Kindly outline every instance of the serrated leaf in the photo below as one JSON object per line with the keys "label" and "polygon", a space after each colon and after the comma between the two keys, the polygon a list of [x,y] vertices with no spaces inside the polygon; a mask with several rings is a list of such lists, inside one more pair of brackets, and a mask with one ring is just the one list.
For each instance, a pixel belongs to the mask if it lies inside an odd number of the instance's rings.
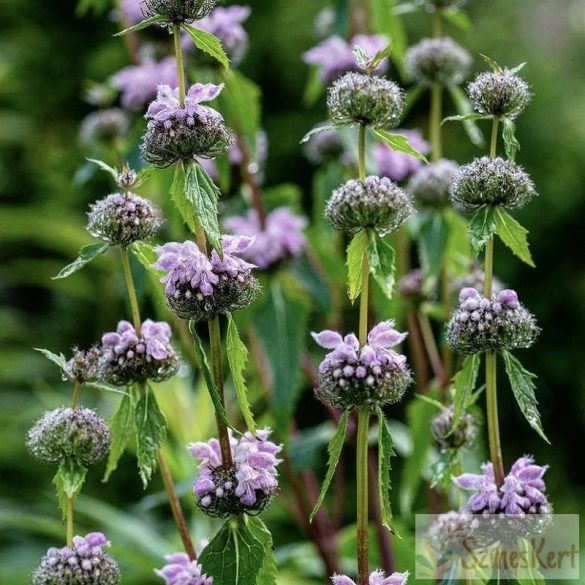
{"label": "serrated leaf", "polygon": [[67,361],[63,354],[58,355],[54,353],[47,349],[41,348],[33,348],[37,351],[44,355],[48,359],[55,364],[61,368],[63,368]]}
{"label": "serrated leaf", "polygon": [[108,455],[108,459],[106,469],[102,481],[107,482],[112,473],[116,470],[119,460],[122,455],[131,436],[133,427],[134,415],[134,397],[130,394],[125,394],[123,397],[117,410],[110,422],[110,427],[112,434],[112,439]]}
{"label": "serrated leaf", "polygon": [[165,21],[164,17],[160,15],[155,15],[140,22],[117,33],[113,36],[122,36],[132,32],[140,31],[154,24]]}
{"label": "serrated leaf", "polygon": [[309,141],[311,137],[312,137],[323,132],[328,131],[336,130],[336,126],[332,124],[325,124],[327,125],[318,126],[312,129],[304,135],[299,144],[303,144]]}
{"label": "serrated leaf", "polygon": [[504,361],[506,371],[513,393],[520,408],[530,426],[548,443],[550,443],[543,430],[535,392],[536,387],[533,381],[536,377],[536,375],[526,370],[522,365],[519,360],[506,350],[502,350],[500,353]]}
{"label": "serrated leaf", "polygon": [[506,117],[501,118],[502,126],[502,134],[504,142],[506,156],[509,160],[514,161],[518,150],[520,150],[520,144],[515,135],[516,127],[514,121]]}
{"label": "serrated leaf", "polygon": [[461,368],[453,378],[455,392],[452,431],[456,429],[463,415],[469,406],[477,381],[481,359],[479,354],[473,354],[465,358]]}
{"label": "serrated leaf", "polygon": [[350,414],[350,411],[344,411],[335,434],[328,445],[328,456],[327,471],[321,487],[320,494],[310,515],[309,520],[311,522],[323,503],[325,497],[334,475],[343,447]]}
{"label": "serrated leaf", "polygon": [[362,287],[364,267],[365,263],[364,261],[367,256],[367,249],[369,240],[367,230],[360,230],[353,238],[348,246],[347,250],[348,288],[348,294],[349,298],[352,303],[357,299],[361,292]]}
{"label": "serrated leaf", "polygon": [[432,213],[421,223],[420,228],[418,242],[421,265],[425,278],[430,278],[437,279],[443,267],[445,254],[450,232],[450,227],[442,213]]}
{"label": "serrated leaf", "polygon": [[391,457],[395,455],[392,438],[385,419],[382,409],[378,406],[377,410],[378,424],[378,482],[379,498],[382,524],[389,530],[394,533],[392,526],[392,514],[390,501],[391,483],[390,473],[391,471]]}
{"label": "serrated leaf", "polygon": [[408,141],[408,137],[400,134],[391,133],[383,130],[373,129],[374,134],[384,141],[389,146],[395,151],[405,153],[425,162],[428,163],[428,161],[424,155],[416,149],[411,146]]}
{"label": "serrated leaf", "polygon": [[228,314],[228,323],[226,341],[226,352],[237,398],[240,409],[246,423],[247,429],[254,434],[256,433],[256,426],[251,407],[248,400],[246,380],[244,374],[248,360],[248,351],[245,345],[240,338],[236,324],[231,314]]}
{"label": "serrated leaf", "polygon": [[395,252],[393,247],[383,239],[378,236],[372,229],[368,233],[369,241],[367,251],[369,263],[370,273],[378,284],[384,294],[388,299],[392,299],[395,280]]}
{"label": "serrated leaf", "polygon": [[487,241],[492,238],[496,231],[496,223],[494,209],[491,205],[485,205],[475,212],[470,221],[468,227],[468,232],[471,248],[476,257],[484,247]]}
{"label": "serrated leaf", "polygon": [[265,552],[264,560],[256,579],[256,585],[276,585],[276,580],[278,572],[276,561],[273,551],[274,547],[271,533],[259,517],[251,517],[248,524],[250,529],[257,539],[263,543]]}
{"label": "serrated leaf", "polygon": [[209,55],[220,63],[225,69],[229,69],[229,59],[223,48],[222,44],[219,38],[209,32],[198,29],[188,24],[182,23],[181,27],[188,33],[194,44],[198,49]]}
{"label": "serrated leaf", "polygon": [[482,115],[473,112],[473,108],[469,99],[465,92],[460,86],[450,83],[447,87],[456,109],[459,115],[450,117],[443,120],[441,124],[447,121],[456,120],[462,122],[464,129],[472,143],[477,146],[483,145],[484,141],[483,133],[475,122],[481,119],[487,119],[491,117]]}
{"label": "serrated leaf", "polygon": [[118,175],[118,170],[115,168],[107,164],[103,161],[95,159],[87,158],[86,160],[98,166],[102,170],[108,173],[113,177],[114,181],[117,181]]}
{"label": "serrated leaf", "polygon": [[504,244],[522,261],[532,267],[535,267],[530,251],[527,238],[529,232],[524,227],[505,211],[499,207],[495,207],[495,216],[496,232]]}
{"label": "serrated leaf", "polygon": [[60,464],[57,472],[53,479],[53,483],[56,489],[59,505],[64,519],[66,512],[68,499],[75,500],[82,488],[88,470],[74,459],[67,459]]}
{"label": "serrated leaf", "polygon": [[99,243],[95,244],[89,244],[82,247],[76,260],[62,269],[56,276],[52,278],[53,280],[65,278],[78,271],[97,257],[107,251],[110,247],[110,243]]}
{"label": "serrated leaf", "polygon": [[167,433],[166,420],[163,414],[160,410],[154,394],[148,387],[136,403],[134,422],[135,426],[137,449],[137,458],[140,476],[142,480],[144,488],[146,488],[157,466],[157,453]]}

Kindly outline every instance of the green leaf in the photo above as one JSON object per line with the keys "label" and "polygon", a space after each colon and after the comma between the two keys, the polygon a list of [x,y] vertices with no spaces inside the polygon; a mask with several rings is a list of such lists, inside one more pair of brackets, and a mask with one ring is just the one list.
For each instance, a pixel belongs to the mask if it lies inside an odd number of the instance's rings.
{"label": "green leaf", "polygon": [[352,303],[357,299],[361,292],[363,279],[364,261],[367,256],[368,241],[369,241],[367,230],[361,230],[352,239],[347,249],[348,286],[348,294],[349,298]]}
{"label": "green leaf", "polygon": [[463,415],[469,406],[476,385],[481,359],[479,354],[473,354],[465,358],[461,368],[453,378],[455,390],[453,419],[452,430],[456,428]]}
{"label": "green leaf", "polygon": [[524,369],[521,363],[509,352],[505,350],[501,350],[501,355],[504,361],[506,371],[513,393],[520,408],[530,426],[548,443],[550,443],[543,430],[535,392],[536,387],[533,381],[537,376]]}
{"label": "green leaf", "polygon": [[495,218],[496,232],[504,244],[520,259],[531,267],[535,267],[529,248],[527,237],[529,232],[518,222],[504,210],[499,207],[495,207]]}
{"label": "green leaf", "polygon": [[444,259],[450,231],[450,225],[446,220],[442,213],[432,213],[421,223],[418,241],[421,266],[426,278],[438,278],[443,266]]}
{"label": "green leaf", "polygon": [[509,70],[512,75],[514,75],[518,73],[525,67],[526,63],[527,62],[523,62]]}
{"label": "green leaf", "polygon": [[276,569],[274,562],[266,557],[272,556],[272,540],[270,535],[259,518],[254,518],[246,516],[239,516],[228,519],[204,549],[199,559],[204,573],[213,578],[214,583],[223,583],[233,585],[275,585]]}
{"label": "green leaf", "polygon": [[155,15],[140,22],[117,33],[113,36],[122,36],[132,32],[140,31],[154,24],[165,21],[164,17],[160,15]]}
{"label": "green leaf", "polygon": [[[517,569],[515,579],[519,585],[546,585],[546,581],[541,573],[539,572],[537,563],[528,563]],[[531,559],[538,558],[538,552],[534,549],[533,544],[530,540],[522,538],[518,538],[518,547],[521,558]]]}
{"label": "green leaf", "polygon": [[220,63],[225,69],[229,69],[229,59],[224,50],[221,41],[214,35],[206,31],[201,30],[184,23],[180,26],[188,33],[196,47],[209,55]]}
{"label": "green leaf", "polygon": [[327,124],[319,126],[312,129],[304,135],[299,144],[303,144],[307,142],[314,136],[323,132],[328,131],[336,130],[336,126],[332,124]]}
{"label": "green leaf", "polygon": [[345,439],[350,413],[349,411],[345,411],[342,416],[335,434],[328,445],[328,459],[326,476],[321,487],[320,494],[310,515],[309,520],[311,522],[323,503],[325,497],[332,480],[341,454]]}
{"label": "green leaf", "polygon": [[503,137],[506,155],[509,160],[514,161],[518,150],[520,150],[520,144],[515,135],[516,127],[514,121],[506,117],[501,118],[502,126],[502,135]]}
{"label": "green leaf", "polygon": [[156,172],[157,168],[153,166],[147,166],[138,172],[136,179],[133,186],[135,188],[141,185],[146,181]]}
{"label": "green leaf", "polygon": [[393,47],[392,43],[389,43],[386,47],[377,52],[371,60],[367,67],[368,71],[373,73],[384,59],[390,58],[392,53]]}
{"label": "green leaf", "polygon": [[54,280],[65,278],[78,271],[97,257],[107,251],[110,247],[110,243],[98,243],[96,244],[90,244],[83,246],[80,250],[78,258],[73,262],[62,269],[53,279]]}
{"label": "green leaf", "polygon": [[53,483],[56,489],[60,507],[65,518],[68,498],[74,500],[80,492],[85,480],[87,469],[82,465],[73,459],[67,459],[60,464],[57,472],[53,479]]}
{"label": "green leaf", "polygon": [[104,162],[100,160],[95,159],[87,158],[88,161],[96,165],[102,170],[108,173],[113,177],[114,181],[117,181],[118,175],[118,170],[114,167],[112,167]]}
{"label": "green leaf", "polygon": [[408,41],[406,31],[402,19],[395,13],[396,4],[396,0],[374,0],[370,3],[372,15],[372,22],[376,33],[385,35],[391,40],[393,47],[393,60],[403,76],[403,63],[406,50],[408,46]]}
{"label": "green leaf", "polygon": [[470,30],[472,26],[470,21],[466,14],[456,7],[448,10],[443,10],[442,13],[446,20],[458,28],[464,31]]}
{"label": "green leaf", "polygon": [[239,406],[249,431],[254,434],[256,433],[256,426],[251,408],[248,399],[246,382],[244,374],[248,360],[248,351],[245,345],[240,338],[236,324],[231,314],[228,314],[228,323],[226,343],[226,352]]}
{"label": "green leaf", "polygon": [[393,247],[383,239],[378,236],[373,230],[368,230],[368,235],[369,241],[367,251],[369,263],[370,273],[378,284],[384,294],[388,299],[392,299],[395,280],[395,252]]}
{"label": "green leaf", "polygon": [[443,491],[448,491],[451,480],[451,476],[457,473],[456,469],[456,465],[458,461],[459,454],[457,450],[451,449],[440,452],[439,456],[432,466],[432,475],[430,483],[432,488],[439,486]]}
{"label": "green leaf", "polygon": [[367,53],[363,48],[358,45],[353,47],[352,52],[355,62],[361,69],[367,69],[370,59]]}
{"label": "green leaf", "polygon": [[158,277],[159,277],[162,272],[152,267],[157,260],[158,256],[153,245],[149,243],[139,242],[133,242],[130,247],[135,256],[139,262],[147,271],[152,273]]}
{"label": "green leaf", "polygon": [[385,419],[382,409],[378,406],[377,410],[378,424],[378,484],[380,507],[382,524],[389,530],[394,533],[392,526],[392,514],[390,502],[391,482],[390,474],[391,468],[391,457],[395,455],[392,438]]}
{"label": "green leaf", "polygon": [[493,237],[496,230],[496,222],[494,208],[490,205],[485,205],[478,210],[472,217],[468,226],[468,232],[471,248],[476,257],[483,248],[488,240]]}
{"label": "green leaf", "polygon": [[184,222],[189,228],[192,233],[196,234],[196,226],[193,207],[192,206],[185,196],[185,169],[184,162],[182,161],[176,164],[172,183],[170,189],[170,193],[171,199],[175,205]]}
{"label": "green leaf", "polygon": [[160,410],[154,393],[147,387],[137,403],[135,413],[135,426],[137,449],[137,456],[139,471],[145,489],[157,465],[157,458],[158,452],[165,437],[167,432],[166,421],[164,415]]}
{"label": "green leaf", "polygon": [[54,363],[61,368],[63,368],[67,361],[63,354],[58,355],[54,353],[47,349],[41,348],[33,348],[37,351],[41,353],[48,359]]}
{"label": "green leaf", "polygon": [[226,410],[223,404],[213,377],[202,342],[196,331],[194,321],[189,321],[189,329],[194,340],[194,347],[198,363],[203,375],[212,401],[216,412],[223,424],[235,431],[237,430],[228,419]]}
{"label": "green leaf", "polygon": [[124,395],[116,412],[110,422],[110,426],[112,434],[112,440],[109,451],[106,469],[102,481],[107,482],[111,474],[116,470],[119,460],[122,455],[131,436],[133,427],[135,403],[131,394]]}
{"label": "green leaf", "polygon": [[424,155],[409,144],[408,137],[400,134],[395,134],[383,130],[373,129],[374,134],[380,138],[394,150],[398,152],[403,152],[427,163],[429,162]]}
{"label": "green leaf", "polygon": [[483,59],[488,65],[496,73],[501,73],[503,69],[499,66],[497,62],[490,57],[480,53],[480,55]]}
{"label": "green leaf", "polygon": [[484,141],[483,135],[479,127],[475,122],[482,119],[489,119],[490,116],[481,115],[473,112],[473,108],[469,99],[465,92],[460,86],[453,84],[448,84],[448,90],[459,115],[446,118],[442,123],[453,120],[462,122],[464,129],[472,143],[477,146],[483,145]]}

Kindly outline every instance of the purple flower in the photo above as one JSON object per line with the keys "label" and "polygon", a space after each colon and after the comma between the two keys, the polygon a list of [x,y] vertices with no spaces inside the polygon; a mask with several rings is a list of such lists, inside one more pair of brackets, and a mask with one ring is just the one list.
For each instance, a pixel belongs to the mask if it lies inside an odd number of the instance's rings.
{"label": "purple flower", "polygon": [[225,220],[224,224],[227,229],[242,236],[249,236],[254,238],[253,243],[243,252],[242,256],[263,270],[283,260],[301,255],[306,245],[306,240],[303,234],[303,229],[308,225],[305,218],[294,215],[288,207],[281,206],[268,213],[265,219],[265,224],[263,228],[260,224],[258,213],[254,210],[250,210],[245,216],[232,217]]}
{"label": "purple flower", "polygon": [[157,95],[157,89],[159,85],[176,86],[178,82],[176,65],[174,57],[167,57],[158,62],[147,58],[143,63],[126,67],[111,77],[110,82],[112,86],[121,91],[121,104],[124,108],[136,111],[144,110],[145,105]]}
{"label": "purple flower", "polygon": [[122,22],[123,26],[131,26],[140,22],[145,18],[142,7],[142,0],[121,0],[120,6],[124,21]]}
{"label": "purple flower", "polygon": [[208,515],[221,517],[241,513],[256,513],[265,508],[278,488],[278,475],[276,467],[282,461],[276,457],[282,449],[282,445],[278,445],[268,440],[271,430],[266,428],[257,432],[256,437],[247,431],[238,441],[230,435],[233,465],[223,465],[219,441],[214,438],[207,442],[192,443],[188,445],[189,452],[196,458],[201,460],[198,477],[194,483],[193,490],[200,508]]}
{"label": "purple flower", "polygon": [[[347,165],[351,164],[352,160],[351,153],[347,152],[339,132],[334,129],[324,130],[312,135],[308,141],[304,146],[304,154],[311,162],[318,165],[328,161],[335,161],[339,160],[342,164]],[[327,122],[322,122],[314,126],[314,129],[331,125]]]}
{"label": "purple flower", "polygon": [[156,574],[164,579],[167,585],[212,585],[213,581],[213,577],[208,577],[202,573],[202,569],[198,562],[189,558],[187,554],[183,553],[175,553],[166,557],[167,563],[161,570],[155,570]]}
{"label": "purple flower", "polygon": [[[375,164],[378,174],[385,176],[394,181],[401,181],[407,178],[411,174],[418,170],[423,165],[422,161],[409,154],[402,152],[397,152],[385,143],[379,141],[374,148],[374,156]],[[394,131],[407,137],[409,145],[424,154],[429,153],[429,145],[423,138],[420,130],[399,130]]]}
{"label": "purple flower", "polygon": [[[374,570],[369,577],[369,585],[406,585],[408,579],[409,573],[407,572],[402,573],[396,572],[388,576],[386,576],[384,572],[380,570]],[[356,583],[350,578],[344,575],[336,575],[331,576],[332,584],[335,585],[356,585]]]}

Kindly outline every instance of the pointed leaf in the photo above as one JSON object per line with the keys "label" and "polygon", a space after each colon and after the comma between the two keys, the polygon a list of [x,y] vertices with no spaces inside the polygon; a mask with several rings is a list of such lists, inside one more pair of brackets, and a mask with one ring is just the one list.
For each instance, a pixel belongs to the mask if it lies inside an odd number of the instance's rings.
{"label": "pointed leaf", "polygon": [[469,406],[477,381],[481,359],[479,354],[473,354],[465,358],[461,369],[454,377],[453,381],[455,389],[453,421],[452,430],[456,428],[463,415]]}
{"label": "pointed leaf", "polygon": [[504,210],[499,207],[495,207],[495,216],[496,232],[504,244],[520,259],[531,267],[535,267],[529,248],[527,237],[529,232],[518,222]]}
{"label": "pointed leaf", "polygon": [[501,118],[502,124],[502,135],[503,137],[506,155],[509,160],[514,161],[518,150],[520,150],[520,144],[515,135],[516,127],[514,121],[506,117]]}
{"label": "pointed leaf", "polygon": [[134,183],[133,187],[137,187],[141,185],[145,182],[156,172],[157,168],[153,166],[147,166],[138,172],[136,179]]}
{"label": "pointed leaf", "polygon": [[361,293],[363,279],[364,261],[367,253],[368,241],[369,240],[367,230],[361,230],[352,239],[347,249],[348,286],[348,295],[351,302],[353,303]]}
{"label": "pointed leaf", "polygon": [[500,73],[502,72],[502,68],[490,57],[480,53],[480,55],[483,59],[492,69],[495,73]]}
{"label": "pointed leaf", "polygon": [[362,69],[367,69],[370,59],[366,51],[362,47],[358,46],[354,46],[352,50],[353,55],[355,63]]}
{"label": "pointed leaf", "polygon": [[389,43],[386,47],[377,52],[371,60],[367,67],[368,71],[373,73],[378,67],[382,61],[390,57],[392,53],[392,43]]}
{"label": "pointed leaf", "polygon": [[41,348],[33,348],[37,351],[41,353],[48,359],[54,363],[61,368],[63,368],[67,361],[63,354],[58,355],[54,353],[47,349]]}
{"label": "pointed leaf", "polygon": [[369,241],[367,251],[369,263],[370,273],[378,284],[384,294],[388,299],[392,299],[395,280],[395,252],[393,247],[383,239],[376,234],[373,230],[369,230],[368,235]]}
{"label": "pointed leaf", "polygon": [[421,264],[425,277],[436,279],[442,271],[443,264],[450,231],[450,226],[442,213],[432,213],[421,223],[418,241],[419,247],[419,252]]}
{"label": "pointed leaf", "polygon": [[450,9],[441,11],[447,21],[458,28],[464,31],[470,30],[472,26],[470,21],[466,14],[462,11],[456,7]]}
{"label": "pointed leaf", "polygon": [[409,144],[408,137],[400,134],[391,133],[383,130],[373,129],[374,134],[380,138],[394,150],[398,152],[403,152],[427,163],[429,162],[424,155]]}
{"label": "pointed leaf", "polygon": [[118,171],[116,168],[112,167],[104,162],[100,160],[95,159],[87,158],[88,161],[96,165],[102,170],[108,173],[113,177],[114,181],[117,181],[118,175]]}
{"label": "pointed leaf", "polygon": [[60,464],[57,472],[53,479],[53,483],[56,489],[60,508],[65,519],[67,507],[67,499],[75,500],[80,492],[85,480],[87,469],[75,460],[71,459],[67,459]]}
{"label": "pointed leaf", "polygon": [[256,581],[256,585],[276,585],[276,580],[278,572],[276,561],[273,550],[274,548],[272,536],[270,532],[263,522],[259,517],[250,517],[249,522],[249,528],[257,539],[263,543],[265,552],[264,560],[257,577]]}
{"label": "pointed leaf", "polygon": [[229,59],[223,48],[222,44],[219,38],[209,32],[198,29],[190,25],[183,23],[181,26],[190,36],[195,46],[219,62],[225,69],[229,69]]}
{"label": "pointed leaf", "polygon": [[65,278],[78,271],[97,257],[107,251],[110,247],[110,243],[98,243],[96,244],[91,244],[83,246],[80,250],[78,258],[73,262],[62,269],[53,279],[53,280]]}
{"label": "pointed leaf", "polygon": [[484,247],[487,241],[492,238],[496,230],[496,223],[494,209],[491,205],[485,205],[478,210],[472,217],[468,226],[468,232],[471,248],[476,257]]}
{"label": "pointed leaf", "polygon": [[155,15],[140,22],[117,33],[113,36],[122,36],[132,32],[139,31],[144,29],[154,24],[165,21],[164,17],[160,15]]}
{"label": "pointed leaf", "polygon": [[390,502],[391,482],[390,474],[391,468],[391,457],[395,455],[392,438],[385,419],[382,409],[378,406],[377,410],[378,424],[378,485],[381,516],[382,524],[389,530],[394,533],[392,526],[392,514]]}
{"label": "pointed leaf", "polygon": [[106,469],[102,481],[107,482],[111,474],[116,470],[119,460],[122,455],[131,436],[134,418],[134,399],[131,394],[124,395],[116,412],[110,422],[110,427],[112,434],[112,440],[109,451]]}

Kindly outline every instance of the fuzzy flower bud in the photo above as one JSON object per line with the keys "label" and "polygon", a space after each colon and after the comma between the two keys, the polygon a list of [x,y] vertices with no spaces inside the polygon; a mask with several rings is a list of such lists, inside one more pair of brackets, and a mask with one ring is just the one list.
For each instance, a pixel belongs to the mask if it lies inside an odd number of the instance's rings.
{"label": "fuzzy flower bud", "polygon": [[[388,576],[386,576],[384,572],[380,570],[374,570],[369,576],[368,585],[406,585],[409,576],[409,572],[400,573],[396,572]],[[348,577],[349,576],[335,574],[331,578],[332,585],[356,585],[355,581]]]}
{"label": "fuzzy flower bud", "polygon": [[142,323],[140,335],[138,335],[132,324],[127,321],[120,321],[115,332],[106,333],[102,337],[102,352],[105,364],[105,377],[107,381],[115,385],[122,386],[137,382],[143,383],[148,379],[159,382],[166,380],[176,374],[180,363],[179,357],[170,342],[171,334],[171,327],[165,322],[155,322],[149,319]]}
{"label": "fuzzy flower bud", "polygon": [[122,109],[116,108],[110,108],[94,112],[85,117],[80,128],[79,136],[82,143],[90,145],[103,143],[110,144],[121,138],[127,136],[130,128],[130,121],[128,116]]}
{"label": "fuzzy flower bud", "polygon": [[449,37],[434,39],[424,39],[407,50],[405,58],[405,67],[411,78],[422,84],[429,85],[433,83],[440,83],[444,85],[453,84],[461,84],[467,76],[472,63],[471,55]]}
{"label": "fuzzy flower bud", "polygon": [[331,120],[336,124],[347,125],[366,125],[376,128],[387,129],[397,127],[404,107],[403,93],[397,84],[386,79],[359,73],[350,72],[337,80],[328,90],[327,103]]}
{"label": "fuzzy flower bud", "polygon": [[521,348],[527,348],[533,345],[540,331],[536,323],[535,317],[519,303],[517,295],[514,291],[506,289],[493,296],[491,300],[485,297],[475,289],[471,288],[462,289],[459,297],[460,303],[458,308],[452,315],[447,327],[447,342],[454,351],[469,355],[486,351],[493,351],[503,349],[511,350]]}
{"label": "fuzzy flower bud", "polygon": [[352,179],[334,191],[327,203],[324,214],[327,220],[333,228],[350,233],[355,233],[362,229],[371,228],[382,235],[395,231],[414,211],[407,195],[396,184],[386,177],[369,176],[364,180]]}
{"label": "fuzzy flower bud", "polygon": [[[309,161],[316,165],[319,165],[331,161],[336,161],[349,162],[347,154],[341,137],[335,129],[325,130],[313,135],[303,147],[304,154]],[[329,123],[323,122],[315,126],[315,128],[326,126]]]}
{"label": "fuzzy flower bud", "polygon": [[270,429],[266,428],[258,431],[255,437],[249,431],[237,440],[230,436],[233,465],[223,465],[220,446],[217,439],[189,444],[188,449],[194,457],[201,460],[199,467],[199,475],[194,484],[193,488],[199,508],[208,516],[223,518],[244,513],[255,515],[267,507],[278,488],[278,475],[276,467],[282,461],[275,456],[282,450],[282,446],[269,441]]}
{"label": "fuzzy flower bud", "polygon": [[464,446],[471,444],[477,435],[477,430],[474,418],[469,414],[464,414],[460,419],[456,428],[452,431],[454,410],[451,405],[443,410],[431,421],[431,431],[435,441],[441,450],[459,449]]}
{"label": "fuzzy flower bud", "polygon": [[135,171],[131,169],[126,166],[124,166],[117,176],[116,181],[117,185],[122,189],[126,191],[133,187],[136,182],[138,175]]}
{"label": "fuzzy flower bud", "polygon": [[54,410],[45,412],[29,431],[27,435],[27,446],[32,455],[39,460],[45,463],[57,464],[69,459],[73,459],[83,466],[87,466],[97,463],[105,456],[109,448],[111,440],[111,432],[104,420],[92,410],[87,408],[71,408],[61,407]]}
{"label": "fuzzy flower bud", "polygon": [[259,292],[259,284],[251,273],[253,265],[243,260],[242,254],[248,250],[253,243],[253,239],[245,236],[222,236],[221,243],[224,254],[222,260],[214,250],[210,258],[200,251],[195,242],[187,241],[183,243],[172,242],[156,248],[158,259],[154,267],[167,273],[160,279],[165,285],[165,293],[169,306],[180,318],[198,321],[211,319],[217,315],[244,308],[250,304]]}
{"label": "fuzzy flower bud", "polygon": [[59,549],[53,547],[49,549],[34,572],[32,578],[32,585],[116,585],[120,579],[120,573],[117,563],[101,549],[110,544],[106,537],[100,533],[89,533],[85,537],[77,536],[73,538],[72,546]]}
{"label": "fuzzy flower bud", "polygon": [[217,4],[218,0],[143,0],[143,9],[145,17],[162,16],[166,22],[175,24],[182,23],[191,23],[196,20],[199,20],[207,16]]}
{"label": "fuzzy flower bud", "polygon": [[483,72],[477,75],[473,82],[468,85],[467,91],[475,110],[482,115],[503,116],[513,120],[519,116],[531,100],[532,95],[529,85],[520,77],[505,69],[497,72]]}
{"label": "fuzzy flower bud", "polygon": [[166,167],[180,160],[189,159],[195,156],[203,158],[214,158],[229,151],[232,144],[232,136],[218,111],[200,104],[217,98],[224,85],[203,84],[197,83],[189,89],[184,106],[180,104],[178,89],[172,89],[167,85],[159,85],[156,100],[151,103],[145,116],[148,121],[147,129],[141,145],[141,153],[144,160],[158,167]]}
{"label": "fuzzy flower bud", "polygon": [[151,202],[132,193],[129,192],[125,194],[115,193],[92,204],[88,213],[88,231],[95,237],[111,243],[125,247],[136,241],[147,241],[153,238],[161,227],[163,222],[160,210]]}
{"label": "fuzzy flower bud", "polygon": [[516,163],[499,158],[481,157],[460,168],[453,178],[450,188],[450,196],[455,205],[468,213],[472,213],[485,205],[499,205],[508,209],[521,208],[531,199],[537,195],[533,182],[525,171]]}
{"label": "fuzzy flower bud", "polygon": [[449,187],[452,180],[459,167],[455,162],[445,159],[438,161],[438,162],[423,166],[411,177],[407,187],[407,192],[421,208],[440,209],[450,204],[449,191]]}
{"label": "fuzzy flower bud", "polygon": [[343,337],[337,332],[326,330],[312,335],[317,344],[331,351],[320,364],[318,382],[315,394],[319,400],[341,410],[350,410],[357,407],[373,410],[378,406],[398,401],[412,382],[412,377],[406,361],[406,357],[390,349],[405,340],[406,334],[394,330],[392,321],[385,321],[374,327],[369,333],[366,345],[360,348],[359,341],[353,333]]}
{"label": "fuzzy flower bud", "polygon": [[168,562],[162,569],[155,571],[157,575],[165,580],[166,585],[213,585],[213,577],[208,577],[202,572],[202,568],[197,561],[191,560],[187,554],[183,553],[176,553],[165,557]]}
{"label": "fuzzy flower bud", "polygon": [[76,347],[73,351],[73,355],[64,365],[62,369],[62,377],[64,381],[76,382],[81,384],[98,381],[103,377],[101,358],[101,354],[98,347],[94,346],[87,350],[81,350]]}

